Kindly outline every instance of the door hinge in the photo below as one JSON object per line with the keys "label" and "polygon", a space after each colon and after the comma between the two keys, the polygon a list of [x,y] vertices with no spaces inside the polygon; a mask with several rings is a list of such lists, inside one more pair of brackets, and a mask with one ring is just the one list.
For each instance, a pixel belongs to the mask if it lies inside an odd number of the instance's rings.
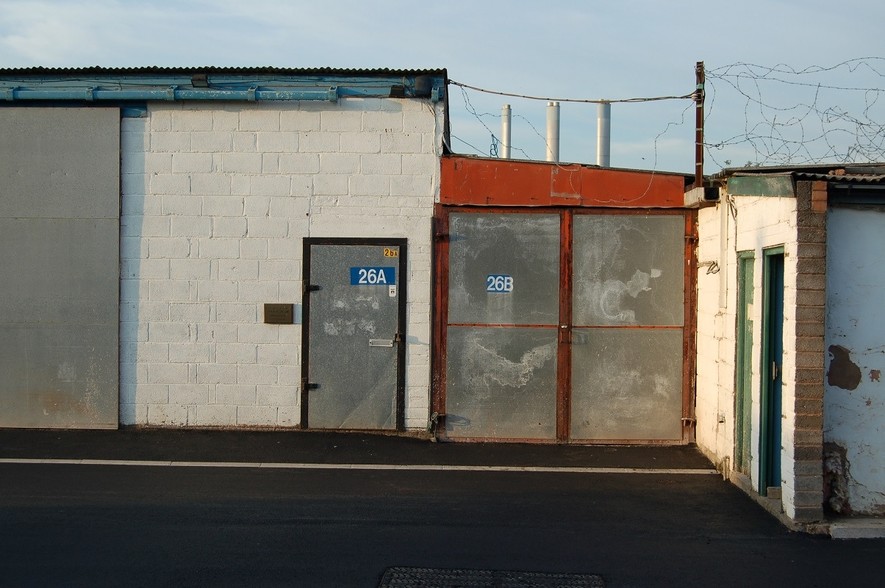
{"label": "door hinge", "polygon": [[307,378],[302,378],[302,390],[313,390],[317,389],[321,386],[320,385],[316,383],[310,383]]}
{"label": "door hinge", "polygon": [[772,362],[771,368],[772,380],[772,381],[776,381],[778,379],[779,375],[779,366],[776,362]]}
{"label": "door hinge", "polygon": [[302,290],[302,294],[308,294],[309,292],[318,291],[322,289],[322,287],[318,285],[313,285],[306,282],[304,282],[303,285]]}

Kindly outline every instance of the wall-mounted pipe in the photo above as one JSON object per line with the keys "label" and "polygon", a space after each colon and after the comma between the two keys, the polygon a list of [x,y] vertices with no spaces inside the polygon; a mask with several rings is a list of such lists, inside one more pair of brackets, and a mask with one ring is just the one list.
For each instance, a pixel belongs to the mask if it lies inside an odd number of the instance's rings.
{"label": "wall-mounted pipe", "polygon": [[610,167],[611,114],[611,104],[607,102],[600,102],[597,107],[597,165],[603,167]]}
{"label": "wall-mounted pipe", "polygon": [[559,162],[559,141],[560,119],[560,106],[559,102],[554,102],[550,101],[547,107],[547,130],[546,141],[547,145],[546,156],[546,160],[550,162]]}
{"label": "wall-mounted pipe", "polygon": [[504,104],[502,108],[502,118],[501,141],[502,145],[500,158],[509,159],[511,156],[511,108],[509,104]]}
{"label": "wall-mounted pipe", "polygon": [[215,100],[228,101],[288,101],[292,100],[311,101],[338,101],[338,87],[294,89],[272,89],[252,88],[244,90],[230,90],[206,88],[183,88],[173,87],[161,89],[107,89],[85,88],[52,89],[8,88],[0,90],[0,99],[8,101],[158,101],[193,100],[211,101]]}

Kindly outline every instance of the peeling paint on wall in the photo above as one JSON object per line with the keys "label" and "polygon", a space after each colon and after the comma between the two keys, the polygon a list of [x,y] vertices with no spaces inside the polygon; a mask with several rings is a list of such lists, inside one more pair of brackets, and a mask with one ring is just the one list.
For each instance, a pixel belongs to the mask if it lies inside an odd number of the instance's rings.
{"label": "peeling paint on wall", "polygon": [[855,390],[861,382],[862,377],[860,368],[851,361],[850,350],[839,345],[831,345],[828,349],[830,356],[830,365],[827,375],[827,380],[829,385],[841,388],[847,390]]}
{"label": "peeling paint on wall", "polygon": [[870,369],[869,377],[871,382],[880,382],[880,377],[881,373],[880,370],[876,369],[872,369],[871,371]]}
{"label": "peeling paint on wall", "polygon": [[824,443],[824,452],[823,470],[824,478],[824,505],[832,511],[841,514],[851,514],[852,510],[850,505],[849,488],[850,466],[845,448],[835,443]]}

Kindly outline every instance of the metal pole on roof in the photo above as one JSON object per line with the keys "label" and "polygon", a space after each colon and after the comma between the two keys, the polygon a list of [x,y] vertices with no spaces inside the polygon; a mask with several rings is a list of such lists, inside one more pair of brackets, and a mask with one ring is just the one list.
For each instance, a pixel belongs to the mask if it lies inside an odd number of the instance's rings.
{"label": "metal pole on roof", "polygon": [[597,107],[597,165],[603,167],[610,167],[611,109],[611,104],[607,102],[600,102]]}
{"label": "metal pole on roof", "polygon": [[511,108],[509,104],[504,104],[502,108],[502,121],[501,140],[502,146],[500,158],[509,159],[511,156]]}
{"label": "metal pole on roof", "polygon": [[547,136],[546,141],[547,145],[546,156],[546,160],[550,162],[559,162],[559,138],[560,116],[560,106],[559,102],[550,101],[547,107]]}
{"label": "metal pole on roof", "polygon": [[696,62],[696,91],[694,95],[694,99],[696,104],[696,136],[695,167],[695,177],[694,188],[703,188],[704,141],[704,126],[705,74],[704,61]]}

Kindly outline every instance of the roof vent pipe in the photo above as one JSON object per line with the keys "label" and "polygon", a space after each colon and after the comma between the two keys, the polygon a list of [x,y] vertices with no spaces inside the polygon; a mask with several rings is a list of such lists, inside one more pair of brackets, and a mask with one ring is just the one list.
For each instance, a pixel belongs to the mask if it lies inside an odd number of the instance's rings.
{"label": "roof vent pipe", "polygon": [[550,101],[547,106],[547,128],[546,141],[547,145],[546,158],[547,162],[559,162],[559,141],[560,119],[560,106],[559,102],[554,102]]}
{"label": "roof vent pipe", "polygon": [[500,158],[509,159],[511,156],[511,108],[509,104],[504,104],[502,108],[502,119],[501,140],[502,146]]}
{"label": "roof vent pipe", "polygon": [[597,108],[597,158],[596,165],[603,167],[610,167],[611,114],[611,104],[608,102],[600,102]]}

